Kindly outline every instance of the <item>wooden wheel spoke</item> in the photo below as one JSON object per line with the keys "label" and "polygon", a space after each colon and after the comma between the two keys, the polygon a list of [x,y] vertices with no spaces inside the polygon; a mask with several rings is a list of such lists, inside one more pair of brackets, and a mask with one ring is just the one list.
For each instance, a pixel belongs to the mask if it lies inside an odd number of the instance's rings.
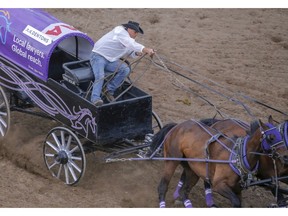
{"label": "wooden wheel spoke", "polygon": [[10,111],[9,102],[4,91],[2,87],[0,85],[0,133],[1,137],[5,137],[8,132],[10,127]]}
{"label": "wooden wheel spoke", "polygon": [[77,136],[71,130],[64,127],[56,127],[49,132],[44,143],[43,154],[46,166],[53,176],[54,176],[68,185],[73,185],[79,182],[83,176],[85,172],[86,166],[86,162],[85,153],[81,143]]}

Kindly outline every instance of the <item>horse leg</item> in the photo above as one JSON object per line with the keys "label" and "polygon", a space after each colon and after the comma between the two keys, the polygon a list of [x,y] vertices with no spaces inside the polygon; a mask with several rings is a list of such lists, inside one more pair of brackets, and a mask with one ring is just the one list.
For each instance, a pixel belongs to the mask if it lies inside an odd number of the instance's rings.
{"label": "horse leg", "polygon": [[212,193],[211,185],[208,181],[204,181],[205,195],[206,205],[209,207],[217,207],[214,203]]}
{"label": "horse leg", "polygon": [[224,182],[221,183],[214,186],[213,190],[221,195],[226,198],[230,200],[232,207],[241,207],[241,201],[240,196],[241,198],[241,192],[237,193],[236,193]]}
{"label": "horse leg", "polygon": [[177,205],[179,205],[179,201],[180,202],[182,206],[182,200],[183,202],[185,207],[192,207],[192,203],[191,202],[188,198],[189,190],[185,198],[183,198],[183,196],[179,195],[184,193],[181,192],[183,184],[187,182],[191,182],[191,173],[190,175],[191,170],[188,164],[188,162],[182,160],[181,165],[183,168],[183,170],[179,181],[175,190],[173,194],[173,197],[175,201],[176,206]]}
{"label": "horse leg", "polygon": [[193,170],[191,170],[189,166],[187,167],[185,167],[185,173],[186,171],[184,182],[183,180],[183,185],[181,189],[180,194],[182,198],[183,203],[186,208],[192,208],[192,203],[190,199],[189,198],[189,194],[193,186],[195,186],[199,179],[199,178],[195,173]]}
{"label": "horse leg", "polygon": [[[173,195],[175,202],[180,198],[180,191],[185,183],[185,182],[189,182],[193,181],[191,179],[192,177],[187,176],[186,173],[190,173],[188,174],[191,176],[190,172],[192,172],[187,162],[183,162],[182,160],[181,165],[183,167],[183,171],[181,175],[180,179],[174,192]],[[212,191],[210,183],[206,181],[204,181],[205,194],[206,204],[209,207],[217,207],[214,203],[212,195]],[[187,190],[191,190],[194,185],[193,185]],[[186,195],[187,198],[188,196],[189,191]],[[185,197],[184,199],[184,204],[185,206]],[[187,202],[186,204],[188,204],[188,200]],[[182,199],[183,201],[183,198]],[[192,203],[191,204],[192,206]]]}
{"label": "horse leg", "polygon": [[174,173],[176,169],[179,164],[179,161],[170,161],[166,160],[165,163],[164,173],[159,184],[158,188],[159,206],[160,208],[164,208],[166,207],[165,198],[168,188],[168,186]]}
{"label": "horse leg", "polygon": [[181,164],[181,165],[183,168],[183,169],[180,179],[174,192],[173,195],[174,200],[177,200],[180,196],[180,190],[182,187],[186,177],[186,173],[185,166],[188,166],[189,167],[187,162],[186,161],[182,161]]}

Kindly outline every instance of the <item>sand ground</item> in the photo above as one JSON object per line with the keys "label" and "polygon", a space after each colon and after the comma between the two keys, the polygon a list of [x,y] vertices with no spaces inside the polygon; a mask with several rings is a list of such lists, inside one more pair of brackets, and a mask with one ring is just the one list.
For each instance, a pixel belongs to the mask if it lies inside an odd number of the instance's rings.
{"label": "sand ground", "polygon": [[[192,118],[196,119],[212,117],[216,114],[216,106],[224,116],[238,118],[249,122],[257,117],[266,120],[270,114],[279,122],[285,120],[286,116],[238,96],[241,93],[287,113],[288,83],[288,36],[287,31],[288,9],[64,9],[57,8],[46,10],[62,21],[69,24],[88,34],[94,41],[117,25],[132,20],[138,21],[146,33],[137,37],[138,42],[157,50],[158,56],[168,64],[186,74],[194,80],[220,91],[222,95],[215,94],[198,85],[175,76],[145,60],[135,70],[132,76],[136,77],[144,71],[144,76],[135,84],[153,97],[153,107],[164,124],[172,121],[179,122]],[[164,163],[157,161],[149,161],[106,163],[101,163],[97,160],[105,154],[101,152],[87,155],[87,172],[77,187],[69,187],[53,178],[45,167],[42,156],[42,144],[48,131],[58,123],[44,119],[19,113],[12,113],[10,135],[0,142],[0,165],[2,172],[0,179],[1,185],[0,207],[33,207],[120,208],[128,207],[139,208],[151,208],[158,207],[157,189]],[[270,193],[257,186],[243,191],[243,207],[266,207],[275,200]],[[205,207],[203,188],[201,182],[191,191],[191,197],[194,207]],[[174,207],[172,194],[180,175],[180,168],[173,177],[167,197],[167,207]],[[224,207],[229,207],[227,200],[215,194],[215,202]],[[228,98],[237,98],[249,108],[250,114],[242,107]],[[191,92],[184,91],[183,87],[189,87]],[[215,107],[210,106],[205,99],[212,103]]]}

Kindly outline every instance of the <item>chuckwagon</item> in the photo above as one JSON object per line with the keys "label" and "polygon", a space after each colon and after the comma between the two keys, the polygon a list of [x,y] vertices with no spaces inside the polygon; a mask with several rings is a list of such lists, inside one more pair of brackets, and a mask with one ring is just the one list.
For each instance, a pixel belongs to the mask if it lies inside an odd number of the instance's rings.
{"label": "chuckwagon", "polygon": [[1,103],[0,118],[0,132],[2,138],[8,133],[10,122],[10,111],[18,111],[50,118],[59,121],[63,126],[52,128],[48,133],[43,145],[43,156],[46,165],[53,175],[69,185],[77,184],[85,172],[86,164],[85,153],[99,149],[103,151],[110,152],[114,155],[133,152],[146,147],[145,138],[154,133],[154,127],[162,128],[162,124],[160,119],[152,109],[152,96],[146,93],[132,84],[128,77],[116,93],[117,100],[110,103],[106,101],[101,107],[96,107],[90,102],[91,86],[95,80],[89,61],[94,42],[89,36],[70,25],[60,21],[46,12],[39,9],[0,9],[0,99]]}
{"label": "chuckwagon", "polygon": [[[132,158],[136,160],[164,160],[171,164],[175,161],[182,164],[185,171],[181,178],[192,171],[184,167],[186,162],[206,163],[203,176],[208,173],[208,168],[212,163],[235,164],[241,175],[241,187],[246,188],[250,186],[258,185],[271,188],[277,198],[277,206],[287,206],[287,198],[278,199],[278,195],[288,194],[287,188],[280,188],[279,181],[287,182],[287,172],[288,120],[275,126],[269,123],[269,127],[259,123],[257,128],[251,127],[251,134],[258,138],[252,143],[263,152],[247,151],[246,145],[239,142],[245,140],[253,140],[246,137],[239,137],[238,142],[232,143],[230,138],[213,126],[191,119],[187,122],[197,128],[201,129],[205,136],[209,135],[206,142],[192,151],[194,153],[205,146],[204,157],[195,157],[178,154],[180,147],[172,147],[169,157],[163,157],[162,153],[168,150],[169,139],[163,140],[171,135],[176,123],[163,126],[161,120],[152,108],[152,96],[135,86],[133,81],[128,77],[117,91],[113,102],[109,102],[103,97],[105,103],[101,106],[95,106],[90,102],[91,88],[95,81],[89,59],[94,43],[89,36],[70,25],[60,21],[46,12],[39,9],[6,9],[0,9],[0,137],[8,136],[10,124],[10,112],[17,111],[56,120],[61,125],[50,129],[43,143],[43,156],[46,166],[53,176],[59,179],[68,185],[74,185],[80,181],[84,175],[86,167],[86,154],[93,151],[100,150],[108,153],[105,161],[122,160],[127,158],[116,158],[124,154],[136,153],[139,157],[144,151],[144,158]],[[242,105],[250,115],[249,109],[238,99],[229,97],[214,89],[190,77],[191,73],[187,70],[188,76],[177,71],[180,66],[172,62],[165,61],[156,54],[158,61],[152,60],[155,65],[165,70],[169,75],[174,74],[237,103]],[[251,152],[253,160],[261,165],[261,161],[256,161],[260,155],[269,161],[264,169],[257,170],[258,174],[278,170],[277,163],[282,170],[280,174],[259,176],[259,179],[251,179],[257,171],[248,169],[242,158],[246,158]],[[217,141],[232,156],[228,160],[210,158],[208,146]],[[165,196],[168,177],[159,184],[160,207],[165,206]],[[205,193],[207,199],[211,205],[210,195],[211,189],[210,180],[206,177]],[[241,94],[251,101],[269,108],[286,116],[288,114],[264,104],[259,101]],[[233,148],[229,149],[225,144],[219,142],[219,137],[229,139]],[[188,92],[200,96],[181,83],[174,82]],[[183,182],[175,189],[176,199]],[[132,64],[123,59],[123,64],[127,64],[132,69]],[[229,126],[228,130],[233,136],[237,135]],[[185,206],[193,206],[190,202],[184,200]],[[205,101],[212,105],[206,98],[199,96]],[[170,155],[176,149],[175,158]],[[191,138],[181,140],[187,140],[191,143]],[[188,148],[183,145],[186,153]],[[177,144],[176,140],[171,145]],[[191,132],[191,128],[185,130]],[[239,206],[238,202],[233,206]],[[106,77],[105,82],[110,78]],[[167,66],[171,62],[171,67]]]}

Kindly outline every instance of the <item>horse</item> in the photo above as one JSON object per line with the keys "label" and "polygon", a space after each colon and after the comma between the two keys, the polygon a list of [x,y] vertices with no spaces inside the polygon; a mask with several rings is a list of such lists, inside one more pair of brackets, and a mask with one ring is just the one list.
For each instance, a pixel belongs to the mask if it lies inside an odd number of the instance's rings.
{"label": "horse", "polygon": [[[159,207],[166,207],[165,198],[170,181],[177,167],[180,163],[186,171],[185,180],[182,187],[181,196],[185,207],[192,207],[192,202],[188,199],[188,195],[193,186],[197,183],[200,178],[204,180],[207,184],[212,185],[214,191],[226,198],[229,199],[233,207],[241,207],[241,184],[240,177],[230,166],[237,167],[238,171],[248,174],[241,177],[241,181],[257,170],[259,157],[259,154],[248,154],[251,152],[257,152],[270,150],[270,147],[264,142],[263,136],[265,136],[269,128],[259,120],[251,123],[250,135],[243,137],[234,137],[228,139],[222,136],[218,136],[216,130],[200,122],[193,120],[188,120],[178,124],[172,123],[165,126],[157,133],[154,136],[150,147],[152,151],[159,150],[162,146],[164,150],[164,172],[158,187]],[[238,163],[235,165],[236,160]],[[247,166],[242,166],[244,164]]]}
{"label": "horse", "polygon": [[[288,145],[287,138],[285,139],[288,133],[287,128],[288,121],[284,121],[284,122],[278,125],[277,127],[281,135],[277,134],[278,137],[271,136],[269,140],[279,140],[271,146],[271,152],[268,154],[262,154],[260,155],[258,171],[257,172],[256,177],[261,180],[274,178],[277,182],[277,177],[286,176],[288,175],[288,158],[287,153]],[[238,120],[232,119],[227,119],[225,120],[214,120],[214,124],[211,125],[212,128],[214,128],[220,132],[223,133],[229,137],[235,136],[245,136],[249,127],[246,123]],[[275,196],[279,204],[284,198],[283,194],[277,192],[278,187],[272,188],[272,192],[274,196]],[[276,128],[273,125],[274,120],[273,120],[272,116],[269,116],[268,121],[270,128]],[[286,184],[288,183],[288,179],[286,178],[280,180]],[[206,187],[209,191],[209,185],[206,185]]]}
{"label": "horse", "polygon": [[[271,151],[268,155],[263,153],[260,157],[259,169],[257,173],[257,177],[261,179],[267,178],[271,178],[275,173],[272,160],[276,160],[276,165],[278,168],[277,172],[278,177],[288,173],[288,154],[287,156],[288,144],[287,139],[285,139],[285,135],[287,136],[288,133],[287,128],[285,132],[283,126],[288,125],[288,121],[285,121],[277,126],[280,133],[276,133],[278,137],[275,137],[276,135],[268,137],[267,142],[275,140],[280,141],[269,146],[271,147]],[[224,120],[218,120],[210,126],[213,128],[229,137],[235,136],[244,136],[247,134],[247,130],[249,130],[248,125],[241,121],[237,120],[229,119]],[[274,119],[269,115],[268,122],[270,128],[276,128],[273,125]],[[284,182],[288,183],[285,179]]]}
{"label": "horse", "polygon": [[[259,179],[271,179],[273,178],[277,180],[277,177],[286,176],[288,175],[288,158],[287,153],[288,145],[288,121],[284,121],[284,122],[278,125],[277,127],[280,133],[270,133],[266,138],[266,142],[275,143],[272,145],[270,145],[270,150],[269,154],[260,154],[259,165],[256,176]],[[200,121],[201,122],[217,130],[219,133],[224,134],[229,137],[238,136],[246,136],[249,129],[249,125],[246,123],[236,119],[227,119],[223,120],[213,119],[205,119]],[[204,182],[206,203],[208,207],[216,206],[215,205],[212,198],[212,193],[211,186],[208,182]],[[278,206],[285,205],[287,204],[282,201],[286,201],[282,193],[278,193],[278,182],[276,182],[276,186],[271,188],[273,194],[277,200]],[[184,172],[189,172],[189,170],[184,170],[181,176],[181,178],[173,195],[176,201],[179,197],[179,190],[181,189],[186,177],[186,173]],[[267,125],[269,126],[271,130],[275,130],[275,126],[273,126],[274,119],[270,116],[269,116]],[[288,182],[287,177],[280,180],[287,184]],[[272,185],[268,185],[269,187],[274,186]],[[268,186],[265,183],[264,186]],[[284,151],[286,154],[283,154]]]}

